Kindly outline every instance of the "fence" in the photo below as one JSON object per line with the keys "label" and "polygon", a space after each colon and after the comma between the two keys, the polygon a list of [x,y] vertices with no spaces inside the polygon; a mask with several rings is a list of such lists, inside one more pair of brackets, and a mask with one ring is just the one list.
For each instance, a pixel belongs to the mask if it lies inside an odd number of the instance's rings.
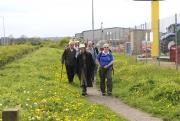
{"label": "fence", "polygon": [[158,57],[155,57],[155,58],[151,56],[152,48],[152,40],[151,23],[144,23],[140,25],[136,26],[134,26],[132,31],[130,33],[130,41],[132,45],[131,46],[132,50],[132,54],[136,56],[137,60],[145,61],[148,63],[153,63],[162,66],[166,66],[170,67],[175,68],[178,70],[178,66],[180,62],[180,14],[173,14],[175,15],[165,18],[159,20],[159,27],[158,34],[159,32],[158,39],[159,43],[158,44]]}

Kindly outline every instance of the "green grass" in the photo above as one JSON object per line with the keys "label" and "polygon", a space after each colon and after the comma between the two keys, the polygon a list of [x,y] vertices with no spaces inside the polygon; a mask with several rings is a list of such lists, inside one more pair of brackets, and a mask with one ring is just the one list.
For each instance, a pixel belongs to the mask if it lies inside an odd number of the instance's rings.
{"label": "green grass", "polygon": [[122,56],[115,54],[115,61],[114,66],[115,70],[115,74],[113,77],[113,95],[121,99],[125,102],[132,106],[153,114],[159,117],[163,118],[163,120],[168,121],[179,121],[180,119],[180,73],[175,70],[163,67],[148,64],[148,65],[141,63],[137,64],[133,58]]}
{"label": "green grass", "polygon": [[24,55],[29,53],[38,48],[39,47],[35,46],[25,44],[23,45],[12,45],[4,46],[0,46],[0,66],[4,66],[4,65],[17,59],[23,56]]}
{"label": "green grass", "polygon": [[[65,75],[65,69],[63,72],[63,76],[60,80],[61,65],[59,63],[59,57],[62,52],[61,50],[50,48],[40,48],[40,49],[28,55],[21,59],[15,61],[0,68],[0,111],[6,108],[13,108],[15,107],[20,109],[20,121],[58,121],[62,120],[67,121],[73,120],[74,121],[119,121],[125,121],[125,119],[120,117],[116,114],[111,111],[106,107],[88,102],[85,98],[80,95],[80,88],[76,86],[79,82],[77,79],[74,85],[70,85],[67,83],[67,79]],[[0,113],[0,121],[2,117]]]}

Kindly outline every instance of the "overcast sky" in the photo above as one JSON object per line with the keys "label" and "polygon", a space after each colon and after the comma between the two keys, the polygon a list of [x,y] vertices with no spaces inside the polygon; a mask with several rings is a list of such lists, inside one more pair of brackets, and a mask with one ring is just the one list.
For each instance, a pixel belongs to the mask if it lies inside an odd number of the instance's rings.
{"label": "overcast sky", "polygon": [[[92,29],[91,25],[92,21],[91,16],[91,1],[93,0],[0,0],[0,16],[4,16],[5,20],[6,36],[13,35],[14,37],[18,37],[22,35],[25,35],[29,37],[39,36],[40,37],[65,36],[72,36],[76,33],[83,32],[81,31]],[[95,29],[99,29],[102,21],[104,28],[109,27],[132,27],[136,25],[147,22],[151,20],[151,2],[137,2],[130,0],[94,0],[95,27]],[[162,18],[170,16],[176,13],[180,13],[180,4],[179,0],[167,0],[160,3],[160,17]],[[3,34],[2,29],[2,18],[0,18],[0,36],[4,35]]]}

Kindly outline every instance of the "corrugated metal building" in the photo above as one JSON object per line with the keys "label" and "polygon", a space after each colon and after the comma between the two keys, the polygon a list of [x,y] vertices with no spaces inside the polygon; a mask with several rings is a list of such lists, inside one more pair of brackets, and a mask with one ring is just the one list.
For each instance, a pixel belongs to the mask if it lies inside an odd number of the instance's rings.
{"label": "corrugated metal building", "polygon": [[[125,28],[116,27],[112,28],[98,29],[94,30],[94,42],[96,43],[101,40],[107,40],[113,43],[123,43],[129,40],[129,34],[130,30],[129,28]],[[86,41],[92,41],[93,39],[93,32],[92,30],[88,30],[86,31],[81,32],[83,33],[79,33],[75,34],[75,37],[79,37],[84,39]]]}
{"label": "corrugated metal building", "polygon": [[[101,40],[106,40],[114,47],[116,47],[120,45],[120,44],[124,44],[125,47],[126,42],[130,42],[131,44],[132,50],[134,50],[141,47],[141,42],[145,40],[145,39],[147,35],[147,40],[150,41],[150,30],[139,29],[125,28],[117,27],[113,27],[115,28],[110,28],[98,29],[94,30],[94,42],[96,43]],[[93,39],[93,32],[92,30],[88,30],[86,31],[81,32],[83,33],[79,33],[75,34],[75,37],[79,37],[85,40],[86,41],[92,41]]]}

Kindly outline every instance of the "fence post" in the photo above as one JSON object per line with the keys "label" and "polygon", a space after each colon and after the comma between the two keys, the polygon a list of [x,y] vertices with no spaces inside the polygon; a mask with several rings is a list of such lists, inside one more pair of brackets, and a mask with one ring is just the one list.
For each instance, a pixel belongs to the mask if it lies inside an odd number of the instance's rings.
{"label": "fence post", "polygon": [[175,14],[175,39],[176,43],[175,41],[176,45],[176,70],[178,70],[178,48],[177,35],[177,14]]}
{"label": "fence post", "polygon": [[14,108],[10,109],[6,109],[2,111],[2,121],[19,121],[19,110]]}
{"label": "fence post", "polygon": [[158,65],[160,66],[161,65],[160,61],[161,51],[161,45],[160,32],[160,19],[158,19],[158,37],[159,41],[158,46],[159,53],[158,54]]}
{"label": "fence post", "polygon": [[136,38],[137,34],[137,27],[135,26],[134,38],[135,46],[134,45],[135,49],[134,47],[135,51],[136,63],[138,62],[137,57],[138,57],[137,52],[137,36]]}

